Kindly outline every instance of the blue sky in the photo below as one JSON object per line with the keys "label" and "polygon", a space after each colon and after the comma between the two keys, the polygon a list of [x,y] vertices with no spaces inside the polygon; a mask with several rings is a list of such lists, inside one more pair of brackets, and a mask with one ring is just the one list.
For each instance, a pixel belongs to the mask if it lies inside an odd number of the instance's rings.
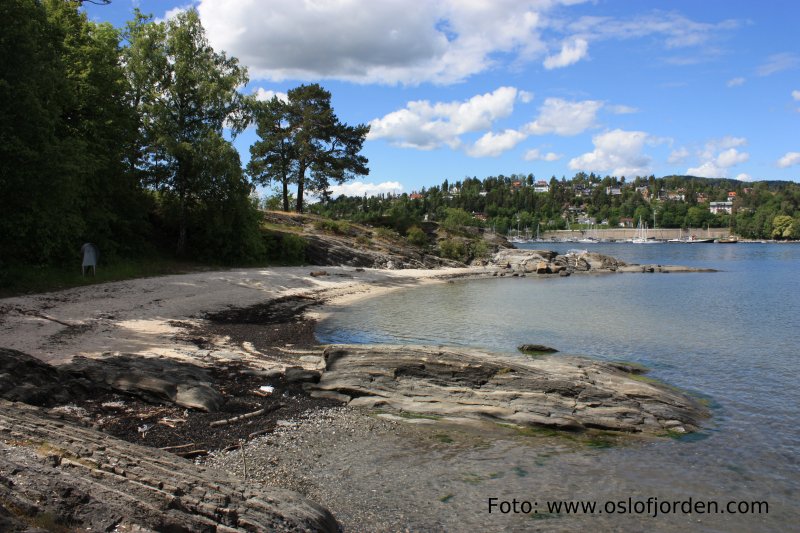
{"label": "blue sky", "polygon": [[[335,111],[345,123],[371,123],[371,132],[363,152],[370,159],[370,176],[336,191],[357,194],[396,190],[411,192],[425,186],[471,177],[532,172],[537,178],[570,177],[579,171],[621,176],[685,174],[753,180],[800,180],[800,42],[797,38],[800,4],[794,0],[705,0],[701,1],[569,0],[214,0],[184,1],[113,0],[109,6],[85,5],[91,19],[121,25],[130,18],[134,6],[161,19],[193,5],[198,9],[213,47],[236,57],[249,68],[250,84],[242,90],[268,96],[308,82],[318,82],[332,92]],[[255,134],[249,129],[234,142],[246,163]]]}

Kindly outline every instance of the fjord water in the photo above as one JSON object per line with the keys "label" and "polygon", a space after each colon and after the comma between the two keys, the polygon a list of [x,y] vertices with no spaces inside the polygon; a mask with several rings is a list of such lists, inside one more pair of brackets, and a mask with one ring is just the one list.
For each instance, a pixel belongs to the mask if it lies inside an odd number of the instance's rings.
{"label": "fjord water", "polygon": [[[531,522],[517,516],[488,516],[486,501],[489,497],[526,499],[609,500],[658,498],[664,500],[767,501],[770,513],[761,515],[701,514],[648,517],[643,515],[562,517],[547,527],[570,529],[587,526],[667,530],[686,527],[708,531],[794,530],[800,518],[800,305],[800,245],[741,243],[737,244],[656,245],[610,244],[587,245],[590,250],[611,255],[630,263],[672,264],[714,268],[715,273],[586,275],[563,278],[514,278],[462,281],[398,291],[336,310],[318,326],[317,337],[325,343],[410,343],[463,345],[513,353],[520,343],[546,344],[564,352],[611,360],[633,361],[651,367],[651,376],[707,399],[714,415],[699,435],[600,450],[588,449],[546,455],[546,461],[531,447],[506,441],[448,459],[448,471],[487,473],[483,483],[462,483],[464,476],[427,482],[457,493],[450,506],[437,510],[440,514],[452,509],[457,523],[525,529]],[[514,467],[531,474],[493,477],[492,472],[511,472]],[[569,244],[552,244],[552,248],[564,253]]]}

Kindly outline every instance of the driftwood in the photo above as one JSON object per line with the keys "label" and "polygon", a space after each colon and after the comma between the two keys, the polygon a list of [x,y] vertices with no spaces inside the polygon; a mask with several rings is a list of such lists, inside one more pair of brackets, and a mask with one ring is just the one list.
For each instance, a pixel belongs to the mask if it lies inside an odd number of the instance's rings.
{"label": "driftwood", "polygon": [[262,408],[258,410],[235,417],[229,419],[225,419],[212,422],[209,425],[209,427],[216,427],[231,424],[243,420],[251,418],[264,414],[267,410]]}
{"label": "driftwood", "polygon": [[208,450],[203,449],[194,450],[181,452],[174,452],[179,456],[188,459],[190,459],[202,456],[208,455]]}
{"label": "driftwood", "polygon": [[170,446],[160,448],[161,450],[173,452],[176,450],[180,450],[182,449],[195,447],[195,443],[190,443],[182,445]]}

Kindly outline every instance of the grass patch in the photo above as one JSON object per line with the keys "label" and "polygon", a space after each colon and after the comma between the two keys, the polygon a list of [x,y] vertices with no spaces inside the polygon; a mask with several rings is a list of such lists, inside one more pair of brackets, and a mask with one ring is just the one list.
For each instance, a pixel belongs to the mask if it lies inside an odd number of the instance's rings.
{"label": "grass patch", "polygon": [[519,477],[523,478],[528,476],[529,472],[523,468],[519,466],[516,466],[512,468],[512,470],[517,477]]}
{"label": "grass patch", "polygon": [[122,280],[194,272],[211,269],[212,265],[205,265],[196,262],[182,261],[166,258],[158,258],[122,261],[111,264],[99,264],[96,275],[81,275],[80,257],[68,266],[57,267],[53,266],[37,267],[33,266],[17,267],[8,267],[0,271],[0,298],[27,294],[47,292]]}
{"label": "grass patch", "polygon": [[262,222],[261,225],[262,230],[268,231],[281,232],[285,232],[297,234],[301,234],[303,231],[303,227],[296,225],[280,224],[272,222]]}
{"label": "grass patch", "polygon": [[454,442],[453,438],[449,435],[445,433],[441,433],[434,435],[434,437],[433,438],[442,443],[449,444],[453,443]]}
{"label": "grass patch", "polygon": [[540,512],[529,513],[532,520],[543,520],[560,518],[561,515],[554,513],[544,512]]}
{"label": "grass patch", "polygon": [[648,383],[654,384],[665,385],[663,382],[655,378],[638,374],[629,374],[628,377],[633,380]]}
{"label": "grass patch", "polygon": [[390,241],[399,242],[403,240],[400,234],[393,230],[385,227],[379,226],[374,229],[374,234],[378,237]]}
{"label": "grass patch", "polygon": [[471,484],[475,485],[481,483],[484,479],[480,475],[473,473],[468,473],[462,476],[462,481]]}
{"label": "grass patch", "polygon": [[439,415],[433,415],[403,411],[403,412],[398,413],[398,416],[408,419],[422,419],[439,420],[443,417]]}
{"label": "grass patch", "polygon": [[443,503],[447,503],[451,501],[454,497],[454,495],[453,494],[449,494],[439,498],[439,501]]}
{"label": "grass patch", "polygon": [[321,219],[314,221],[313,225],[318,230],[333,233],[339,235],[349,235],[353,229],[349,222],[342,220]]}

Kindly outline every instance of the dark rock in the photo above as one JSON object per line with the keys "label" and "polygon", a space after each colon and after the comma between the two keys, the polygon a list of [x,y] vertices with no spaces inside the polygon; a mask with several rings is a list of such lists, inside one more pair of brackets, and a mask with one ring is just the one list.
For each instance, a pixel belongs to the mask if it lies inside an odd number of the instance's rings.
{"label": "dark rock", "polygon": [[26,354],[10,349],[0,348],[0,397],[33,405],[48,406],[67,403],[96,396],[98,391],[117,392],[135,395],[151,402],[168,402],[186,407],[215,412],[222,404],[223,398],[210,384],[211,380],[205,369],[194,365],[164,359],[123,356],[100,359],[91,359],[76,357],[67,365],[55,367]]}
{"label": "dark rock", "polygon": [[310,276],[313,277],[320,277],[327,276],[329,275],[327,271],[322,270],[320,271],[314,271],[310,272]]}
{"label": "dark rock", "polygon": [[317,383],[320,381],[321,374],[319,371],[306,369],[301,367],[290,367],[285,370],[285,379],[287,383],[304,383],[302,382]]}
{"label": "dark rock", "polygon": [[555,353],[559,351],[554,348],[543,345],[537,344],[523,344],[517,347],[520,352],[549,353]]}

